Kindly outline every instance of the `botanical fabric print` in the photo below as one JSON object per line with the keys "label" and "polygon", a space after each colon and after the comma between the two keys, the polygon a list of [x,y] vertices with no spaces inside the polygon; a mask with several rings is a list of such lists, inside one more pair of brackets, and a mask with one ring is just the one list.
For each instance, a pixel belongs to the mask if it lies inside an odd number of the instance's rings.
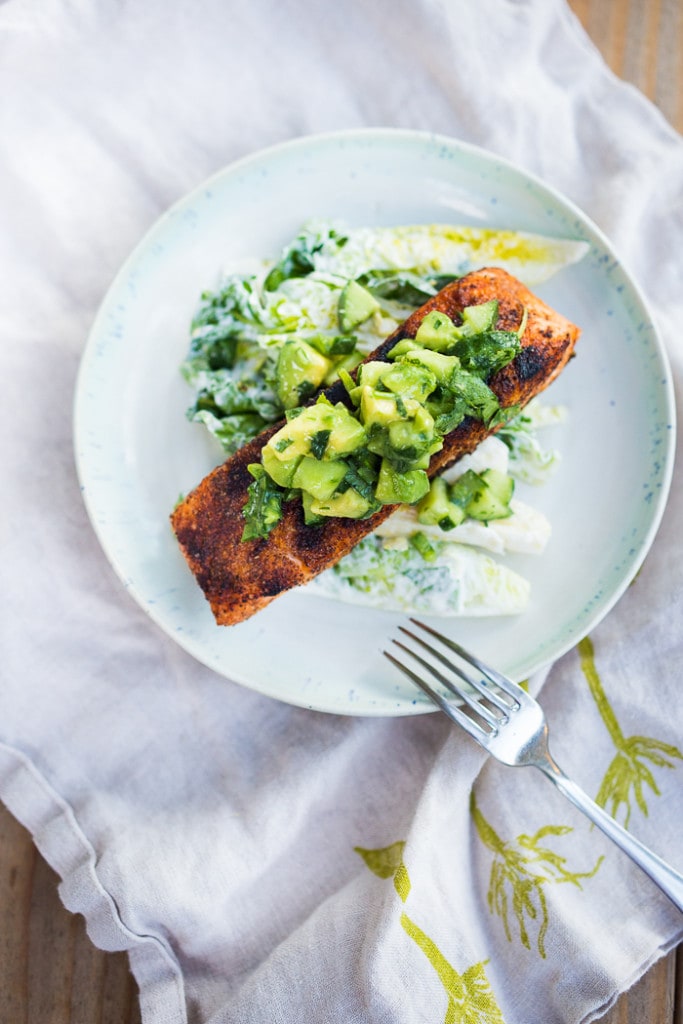
{"label": "botanical fabric print", "polygon": [[[433,941],[404,911],[400,919],[403,929],[422,951],[441,981],[447,997],[447,1006],[444,1024],[505,1024],[485,972],[486,961],[476,963],[461,974],[451,965]],[[354,848],[371,871],[383,879],[393,878],[394,886],[401,900],[405,904],[411,889],[409,877],[403,861],[404,841],[399,841],[387,847],[372,850],[359,847]]]}
{"label": "botanical fabric print", "polygon": [[573,831],[572,827],[559,825],[546,825],[531,836],[520,834],[514,842],[506,842],[496,832],[480,811],[473,791],[471,797],[471,811],[477,832],[481,840],[494,854],[487,897],[490,912],[501,917],[508,942],[512,940],[510,918],[516,920],[521,943],[530,950],[531,944],[527,922],[536,926],[536,947],[541,957],[545,959],[545,938],[549,923],[545,887],[550,883],[570,883],[581,889],[581,881],[594,876],[603,860],[601,856],[589,872],[570,872],[566,866],[566,859],[541,843],[548,837],[561,837]]}
{"label": "botanical fabric print", "polygon": [[608,733],[617,751],[606,773],[595,800],[616,818],[623,807],[624,824],[627,828],[632,814],[632,797],[643,814],[647,817],[648,809],[643,790],[646,785],[657,796],[661,794],[650,766],[670,769],[676,767],[672,760],[683,758],[681,751],[673,745],[645,736],[625,737],[608,700],[595,665],[594,647],[590,637],[585,637],[578,645],[581,667]]}
{"label": "botanical fabric print", "polygon": [[353,848],[362,858],[367,866],[374,874],[383,879],[393,878],[395,888],[402,901],[405,902],[410,891],[410,881],[403,860],[404,841],[399,841],[387,847],[374,850],[357,847]]}

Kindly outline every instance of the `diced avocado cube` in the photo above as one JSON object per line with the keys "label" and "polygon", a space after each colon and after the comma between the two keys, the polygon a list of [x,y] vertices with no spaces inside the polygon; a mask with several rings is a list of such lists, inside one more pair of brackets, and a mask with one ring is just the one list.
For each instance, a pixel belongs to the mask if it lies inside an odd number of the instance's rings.
{"label": "diced avocado cube", "polygon": [[423,319],[415,335],[415,341],[426,348],[440,352],[445,352],[456,343],[460,336],[458,329],[450,318],[445,314],[436,310],[432,310]]}
{"label": "diced avocado cube", "polygon": [[381,375],[388,370],[388,364],[383,361],[371,360],[369,361],[360,363],[356,377],[356,383],[351,388],[345,380],[345,385],[352,401],[356,407],[360,406],[363,387],[368,386],[375,389],[379,384]]}
{"label": "diced avocado cube", "polygon": [[352,280],[347,282],[340,294],[338,306],[338,319],[341,330],[346,333],[352,331],[380,309],[380,305],[371,293],[356,281]]}
{"label": "diced avocado cube", "polygon": [[376,388],[382,377],[390,368],[388,362],[377,360],[371,360],[361,364],[358,373],[357,380],[358,386],[368,386]]}
{"label": "diced avocado cube", "polygon": [[366,429],[370,428],[374,425],[386,426],[398,418],[395,395],[376,391],[370,385],[366,385],[361,388],[361,397],[360,404],[361,418]]}
{"label": "diced avocado cube", "polygon": [[353,451],[365,443],[366,434],[362,425],[341,402],[334,405],[323,399],[315,404],[304,408],[297,416],[291,419],[272,437],[268,443],[278,457],[284,460],[311,454],[311,447],[321,435],[326,434],[324,450],[319,453],[323,459],[334,459]]}
{"label": "diced avocado cube", "polygon": [[437,477],[431,481],[429,493],[418,503],[417,508],[418,521],[424,525],[438,525],[444,530],[449,530],[460,524],[465,518],[464,510],[450,501],[448,487],[442,477]]}
{"label": "diced avocado cube", "polygon": [[417,349],[405,355],[402,361],[424,367],[434,375],[438,384],[447,385],[454,373],[460,366],[460,360],[455,356],[451,356],[426,349]]}
{"label": "diced avocado cube", "polygon": [[333,417],[329,406],[315,404],[305,408],[295,417],[289,420],[270,440],[268,444],[283,460],[310,454],[310,440],[322,430],[330,429]]}
{"label": "diced avocado cube", "polygon": [[312,514],[323,517],[333,517],[357,519],[363,518],[371,509],[370,502],[351,486],[341,494],[335,494],[326,499],[313,499],[310,503],[310,510]]}
{"label": "diced avocado cube", "polygon": [[499,302],[495,299],[478,305],[467,307],[462,311],[462,321],[461,330],[463,334],[470,335],[479,334],[493,329],[498,317]]}
{"label": "diced avocado cube", "polygon": [[411,420],[398,420],[389,424],[388,430],[390,444],[398,450],[412,448],[416,448],[422,451],[431,446],[435,439],[434,428],[434,420],[428,411],[420,405]]}
{"label": "diced avocado cube", "polygon": [[348,467],[346,463],[341,459],[334,461],[321,461],[308,457],[303,457],[299,462],[293,475],[291,486],[302,489],[310,494],[313,498],[323,500],[330,498],[346,475]]}
{"label": "diced avocado cube", "polygon": [[329,427],[331,419],[329,412],[322,406],[315,405],[303,409],[296,417],[288,420],[271,438],[267,446],[272,449],[275,455],[285,461],[292,458],[309,454],[310,450],[310,441],[316,432]]}
{"label": "diced avocado cube", "polygon": [[278,397],[285,409],[296,407],[313,395],[323,382],[332,364],[330,360],[304,341],[294,340],[284,344],[279,351],[276,369],[276,389]]}
{"label": "diced avocado cube", "polygon": [[300,456],[287,459],[282,459],[280,454],[276,452],[270,442],[262,449],[262,464],[266,472],[274,482],[283,487],[287,488],[291,486],[295,472],[301,460]]}
{"label": "diced avocado cube", "polygon": [[405,473],[400,473],[394,468],[389,460],[385,458],[382,462],[375,491],[375,498],[383,504],[416,504],[429,490],[429,480],[424,470],[411,470]]}
{"label": "diced avocado cube", "polygon": [[437,381],[435,374],[423,365],[401,361],[389,366],[385,364],[385,371],[381,376],[382,385],[389,390],[406,398],[414,398],[422,403],[436,387]]}
{"label": "diced avocado cube", "polygon": [[360,401],[361,418],[366,428],[370,428],[374,425],[385,427],[398,420],[413,420],[420,410],[425,411],[419,402],[411,398],[406,398],[392,393],[373,390],[370,386],[363,386]]}
{"label": "diced avocado cube", "polygon": [[367,435],[363,426],[342,403],[337,403],[333,408],[334,416],[325,454],[325,459],[337,459],[354,451],[366,444]]}

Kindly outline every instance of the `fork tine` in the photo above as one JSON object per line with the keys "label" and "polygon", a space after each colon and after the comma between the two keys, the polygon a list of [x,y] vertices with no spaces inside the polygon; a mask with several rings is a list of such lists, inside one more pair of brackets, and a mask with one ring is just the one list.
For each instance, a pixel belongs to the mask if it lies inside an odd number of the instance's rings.
{"label": "fork tine", "polygon": [[420,656],[397,640],[391,641],[420,664],[445,687],[483,719],[494,731],[499,726],[500,720],[485,706],[457,686],[432,665]]}
{"label": "fork tine", "polygon": [[450,718],[478,742],[483,744],[487,737],[486,731],[475,721],[446,699],[437,691],[424,682],[420,677],[387,651],[383,651],[384,656],[397,668],[415,683],[426,695],[435,704]]}
{"label": "fork tine", "polygon": [[443,635],[436,630],[421,621],[411,617],[409,621],[433,636],[457,654],[480,672],[507,694],[519,703],[523,702],[528,695],[520,686],[483,662],[465,649],[455,641]]}
{"label": "fork tine", "polygon": [[[503,700],[485,681],[480,681],[469,675],[461,668],[434,647],[402,626],[398,626],[399,630],[409,637],[426,650],[475,691],[480,694],[504,714],[509,713],[512,707],[507,699]],[[440,679],[457,697],[465,699],[465,695],[461,688],[454,686],[448,679]],[[510,696],[506,693],[506,698]]]}

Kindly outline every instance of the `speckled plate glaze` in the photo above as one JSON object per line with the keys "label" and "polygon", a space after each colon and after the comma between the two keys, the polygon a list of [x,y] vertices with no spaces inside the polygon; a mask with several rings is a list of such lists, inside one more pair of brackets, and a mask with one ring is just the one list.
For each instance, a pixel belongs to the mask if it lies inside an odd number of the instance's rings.
{"label": "speckled plate glaze", "polygon": [[302,138],[250,156],[217,174],[166,213],[131,254],[105,297],[83,354],[75,406],[75,447],[85,503],[105,553],[131,595],[164,631],[197,659],[225,677],[286,702],[332,713],[387,716],[421,713],[432,708],[383,658],[380,650],[405,616],[362,609],[293,591],[239,627],[218,628],[177,547],[167,518],[179,494],[188,492],[221,458],[209,436],[183,416],[191,397],[177,370],[188,346],[188,326],[201,290],[214,285],[225,265],[278,252],[306,219],[317,217],[364,225],[446,222],[519,229],[589,241],[589,255],[536,290],[540,296],[584,328],[576,357],[547,395],[570,409],[569,423],[555,430],[564,460],[552,482],[534,493],[534,500],[553,523],[553,537],[543,558],[518,556],[509,562],[532,581],[532,604],[522,617],[432,621],[518,680],[566,652],[612,608],[637,571],[654,537],[669,490],[674,445],[672,384],[663,348],[641,295],[600,231],[571,203],[539,181],[491,154],[448,138],[395,130],[363,130]]}

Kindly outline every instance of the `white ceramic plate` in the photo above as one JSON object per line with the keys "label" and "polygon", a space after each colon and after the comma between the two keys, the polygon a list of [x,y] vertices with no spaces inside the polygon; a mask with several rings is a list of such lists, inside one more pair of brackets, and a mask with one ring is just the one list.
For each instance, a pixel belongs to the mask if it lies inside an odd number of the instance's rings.
{"label": "white ceramic plate", "polygon": [[609,611],[635,575],[653,539],[668,494],[674,445],[672,385],[664,351],[642,298],[600,231],[577,209],[547,186],[498,158],[452,139],[405,131],[364,130],[304,138],[262,152],[229,166],[176,205],[153,227],[121,269],[99,311],[82,360],[75,407],[75,441],[81,485],[91,520],[108,558],[132,595],[161,627],[198,660],[239,683],[292,704],[342,714],[393,715],[420,713],[432,708],[383,658],[380,650],[405,616],[358,608],[292,591],[239,627],[218,627],[176,544],[167,518],[179,494],[188,492],[221,458],[209,436],[183,415],[192,398],[177,369],[188,347],[188,326],[201,290],[214,286],[224,265],[255,256],[275,255],[308,218],[339,219],[351,226],[443,222],[518,229],[589,241],[590,254],[535,291],[584,329],[575,358],[547,395],[570,409],[570,422],[558,435],[564,459],[558,475],[533,497],[553,523],[553,537],[543,558],[518,556],[510,563],[532,581],[532,604],[522,617],[432,621],[518,680],[565,652]]}

